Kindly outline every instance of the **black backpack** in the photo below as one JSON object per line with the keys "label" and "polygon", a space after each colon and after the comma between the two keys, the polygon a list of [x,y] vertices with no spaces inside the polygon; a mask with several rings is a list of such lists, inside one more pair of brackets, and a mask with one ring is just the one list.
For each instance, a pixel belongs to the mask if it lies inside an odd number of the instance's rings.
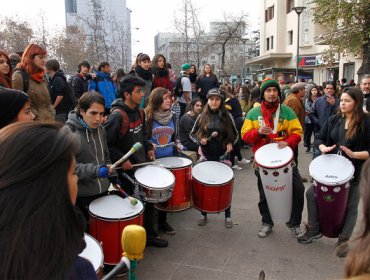
{"label": "black backpack", "polygon": [[16,68],[14,72],[15,74],[16,72],[21,74],[23,82],[23,92],[27,93],[29,88],[29,74],[27,72],[20,68]]}
{"label": "black backpack", "polygon": [[181,84],[182,76],[176,79],[176,83],[174,89],[173,88],[174,92],[174,95],[177,97],[181,97],[183,95],[182,82]]}

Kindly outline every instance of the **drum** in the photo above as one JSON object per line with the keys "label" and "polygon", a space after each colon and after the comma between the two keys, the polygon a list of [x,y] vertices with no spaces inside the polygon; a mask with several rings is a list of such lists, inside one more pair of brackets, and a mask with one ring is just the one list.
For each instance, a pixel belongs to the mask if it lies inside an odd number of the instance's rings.
{"label": "drum", "polygon": [[175,185],[173,189],[172,197],[168,200],[162,203],[156,204],[156,208],[165,211],[169,212],[173,212],[185,210],[191,208],[191,182],[192,176],[191,172],[192,168],[192,161],[189,159],[181,157],[166,157],[158,159],[163,166],[171,171],[175,177]]}
{"label": "drum", "polygon": [[140,191],[143,200],[152,203],[163,202],[171,198],[175,182],[175,178],[173,174],[168,170],[162,167],[157,166],[153,165],[147,165],[147,166],[140,168],[136,170],[134,175],[140,187]]}
{"label": "drum", "polygon": [[314,159],[309,166],[309,172],[314,181],[314,191],[317,203],[319,228],[323,235],[334,238],[338,237],[343,227],[346,210],[349,186],[349,182],[352,178],[354,173],[354,168],[350,160],[342,156],[334,154],[324,154]]}
{"label": "drum", "polygon": [[293,180],[292,168],[293,152],[291,148],[288,146],[279,150],[277,143],[270,143],[259,148],[256,152],[254,156],[255,161],[258,167],[265,195],[272,220],[276,223],[283,222],[288,222],[290,219],[292,207],[292,198],[293,194],[292,190]]}
{"label": "drum", "polygon": [[125,226],[133,224],[143,225],[143,213],[144,209],[143,204],[139,201],[134,207],[130,202],[128,198],[122,198],[116,195],[110,195],[101,197],[91,202],[89,206],[89,213],[90,217],[89,230],[90,234],[102,243],[104,255],[104,263],[110,265],[114,265],[118,263],[122,256],[121,235]]}
{"label": "drum", "polygon": [[198,210],[209,213],[218,213],[225,210],[231,205],[233,185],[233,172],[231,168],[225,164],[213,161],[206,161],[196,164],[193,168],[192,172],[193,180],[193,206]]}
{"label": "drum", "polygon": [[94,238],[88,234],[85,233],[84,240],[85,238],[86,245],[85,249],[79,254],[79,256],[84,258],[91,262],[95,270],[98,277],[98,279],[102,279],[103,273],[103,261],[104,257],[102,248],[98,241]]}

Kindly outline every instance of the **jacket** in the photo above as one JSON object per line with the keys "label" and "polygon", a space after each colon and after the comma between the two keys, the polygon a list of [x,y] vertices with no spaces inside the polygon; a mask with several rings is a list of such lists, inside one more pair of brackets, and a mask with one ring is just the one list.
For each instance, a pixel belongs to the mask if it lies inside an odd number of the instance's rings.
{"label": "jacket", "polygon": [[63,96],[63,98],[61,102],[55,110],[56,110],[56,114],[69,113],[72,109],[73,111],[74,103],[74,97],[72,91],[72,90],[68,84],[65,76],[62,70],[58,70],[53,76],[50,81],[49,86],[51,101],[54,104],[56,100],[57,96]]}
{"label": "jacket", "polygon": [[173,96],[173,86],[171,81],[169,77],[167,76],[154,76],[153,81],[153,86],[152,84],[153,89],[158,87],[162,87],[168,89],[171,93]]}
{"label": "jacket", "polygon": [[310,112],[309,117],[312,122],[316,127],[316,131],[320,130],[330,116],[335,114],[339,105],[339,98],[335,96],[335,103],[334,105],[330,105],[326,100],[327,96],[326,93],[325,95],[318,98],[313,102],[312,108],[312,112]]}
{"label": "jacket", "polygon": [[195,143],[191,140],[189,136],[197,117],[196,116],[192,117],[189,113],[185,113],[182,117],[179,122],[179,137],[182,144],[187,150],[196,151],[198,150],[199,146],[199,145]]}
{"label": "jacket", "polygon": [[[153,147],[148,140],[145,126],[145,117],[142,119],[140,115],[139,108],[131,109],[120,99],[116,99],[112,104],[111,113],[104,124],[104,127],[106,131],[108,147],[110,152],[111,160],[115,162],[128,152],[136,142],[142,143],[143,147],[132,155],[131,155],[129,159],[131,163],[142,163],[147,161],[146,152],[153,149]],[[126,112],[129,121],[128,130],[123,136],[120,131],[123,119],[121,113],[114,108],[118,108]]]}
{"label": "jacket", "polygon": [[102,164],[111,164],[106,138],[106,134],[104,129],[101,125],[96,129],[91,129],[84,126],[80,121],[76,113],[73,111],[69,114],[66,126],[70,128],[73,133],[79,136],[80,142],[80,148],[76,155],[76,174],[78,178],[78,197],[83,197],[95,195],[102,193],[108,190],[110,183],[107,178],[98,178],[99,169]]}
{"label": "jacket", "polygon": [[[29,87],[27,93],[30,99],[31,103],[31,111],[35,116],[35,120],[50,121],[54,121],[55,115],[55,111],[52,105],[48,89],[47,82],[45,78],[39,83],[34,80],[29,76]],[[18,72],[14,72],[12,78],[12,85],[13,89],[17,89],[23,91],[24,91],[23,86],[23,80],[22,75]]]}
{"label": "jacket", "polygon": [[83,94],[84,93],[88,91],[88,81],[85,76],[85,78],[80,75],[82,74],[77,73],[72,79],[72,89],[76,100],[78,100]]}
{"label": "jacket", "polygon": [[[278,137],[273,140],[276,141],[286,141],[290,147],[294,150],[297,146],[301,140],[302,131],[302,127],[295,114],[292,109],[285,105],[281,105],[277,131]],[[255,107],[249,111],[246,117],[243,125],[241,131],[242,138],[245,142],[253,145],[252,149],[253,153],[257,151],[257,149],[270,142],[265,136],[258,133],[258,129],[260,128],[260,124],[259,120],[262,116],[261,107]]]}
{"label": "jacket", "polygon": [[110,109],[112,103],[116,98],[117,93],[117,89],[110,76],[108,73],[100,72],[100,71],[96,74],[96,78],[89,81],[88,89],[89,91],[93,90],[97,91],[103,95],[105,102],[105,108]]}
{"label": "jacket", "polygon": [[283,104],[291,108],[295,113],[302,127],[304,126],[305,112],[305,110],[303,102],[296,94],[292,93],[285,99]]}

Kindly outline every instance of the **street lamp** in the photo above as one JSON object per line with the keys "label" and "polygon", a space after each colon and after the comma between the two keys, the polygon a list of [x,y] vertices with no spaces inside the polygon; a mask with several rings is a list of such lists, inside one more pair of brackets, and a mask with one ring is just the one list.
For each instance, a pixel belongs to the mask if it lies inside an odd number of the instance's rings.
{"label": "street lamp", "polygon": [[298,75],[299,57],[299,42],[300,24],[300,15],[306,7],[300,6],[296,7],[291,8],[297,13],[298,17],[297,37],[297,45],[296,62],[296,79],[298,82]]}
{"label": "street lamp", "polygon": [[243,54],[242,58],[243,56],[241,71],[241,83],[243,86],[244,82],[244,74],[245,58],[245,47],[247,40],[247,38],[240,38],[240,39],[243,44]]}

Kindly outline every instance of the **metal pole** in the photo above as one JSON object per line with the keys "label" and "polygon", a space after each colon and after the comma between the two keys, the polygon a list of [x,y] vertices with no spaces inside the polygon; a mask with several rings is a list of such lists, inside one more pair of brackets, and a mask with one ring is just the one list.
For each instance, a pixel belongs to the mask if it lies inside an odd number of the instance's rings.
{"label": "metal pole", "polygon": [[241,85],[245,84],[244,83],[244,74],[245,58],[245,45],[246,41],[243,41],[243,58],[242,69],[242,73],[241,82],[242,80]]}
{"label": "metal pole", "polygon": [[299,72],[298,66],[299,68],[299,42],[300,26],[300,13],[298,13],[298,20],[297,37],[297,49],[296,66],[296,81],[298,82],[299,77],[298,74],[299,76],[298,70]]}

